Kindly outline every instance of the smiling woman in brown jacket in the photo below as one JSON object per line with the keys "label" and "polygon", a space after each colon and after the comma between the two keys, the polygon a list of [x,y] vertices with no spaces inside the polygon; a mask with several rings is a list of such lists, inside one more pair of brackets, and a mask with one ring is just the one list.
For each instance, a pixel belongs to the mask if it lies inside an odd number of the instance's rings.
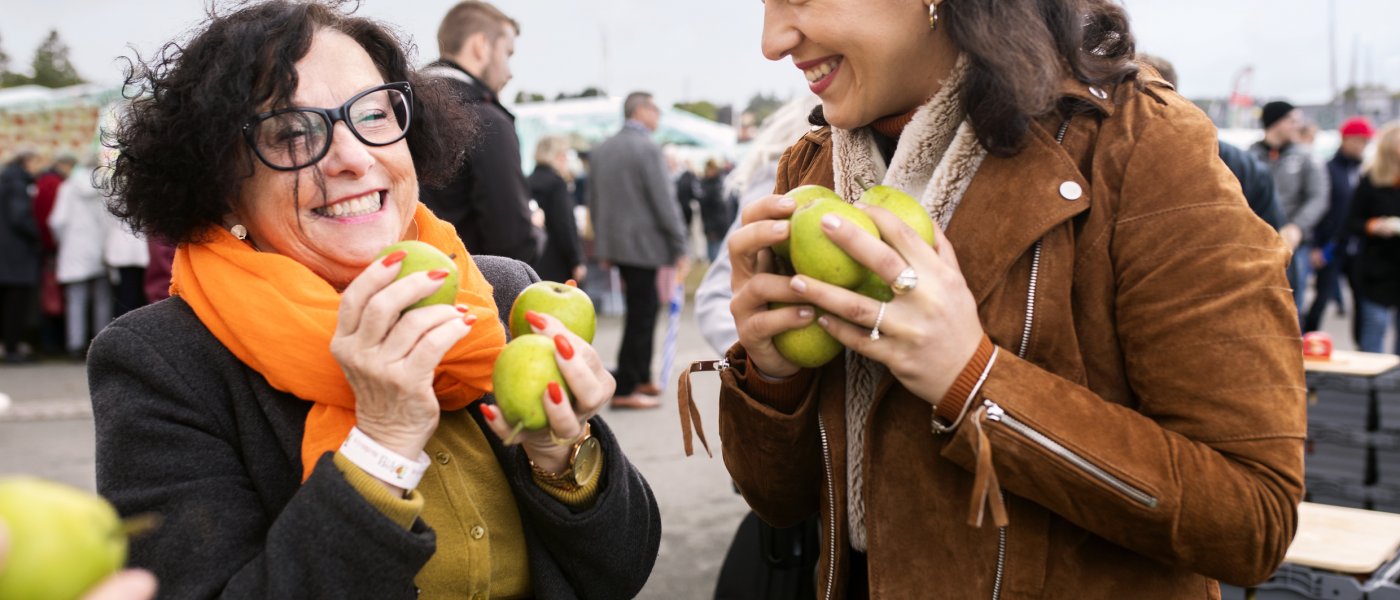
{"label": "smiling woman in brown jacket", "polygon": [[[1296,317],[1283,269],[1289,255],[1274,232],[1250,212],[1234,179],[1216,156],[1215,130],[1205,116],[1149,70],[1133,63],[1133,42],[1122,9],[1106,0],[767,0],[763,49],[769,60],[791,58],[823,101],[813,129],[784,155],[776,191],[815,182],[853,200],[867,181],[893,185],[917,197],[943,229],[933,249],[887,211],[867,206],[883,241],[839,219],[823,222],[824,233],[902,293],[883,303],[782,269],[767,248],[786,237],[793,201],[775,195],[748,205],[731,240],[733,311],[740,338],[722,375],[721,424],[726,464],[757,514],[781,527],[817,514],[823,534],[817,586],[821,598],[1218,598],[1217,579],[1240,585],[1262,581],[1278,566],[1293,536],[1303,486],[1304,388]],[[774,350],[773,335],[814,321],[814,306],[829,314],[815,319],[849,348],[844,356],[818,369],[801,369]],[[769,311],[771,301],[796,305]]]}

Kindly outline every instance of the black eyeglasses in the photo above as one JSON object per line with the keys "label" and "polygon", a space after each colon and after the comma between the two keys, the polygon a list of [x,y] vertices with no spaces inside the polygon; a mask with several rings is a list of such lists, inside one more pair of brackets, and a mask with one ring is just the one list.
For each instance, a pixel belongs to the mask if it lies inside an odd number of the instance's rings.
{"label": "black eyeglasses", "polygon": [[279,109],[259,114],[244,125],[242,130],[246,140],[260,160],[270,168],[283,171],[293,171],[315,164],[329,152],[335,123],[342,120],[358,140],[369,146],[385,146],[402,140],[408,131],[411,119],[412,91],[409,82],[394,82],[368,89],[357,94],[340,107],[328,109],[301,107]]}

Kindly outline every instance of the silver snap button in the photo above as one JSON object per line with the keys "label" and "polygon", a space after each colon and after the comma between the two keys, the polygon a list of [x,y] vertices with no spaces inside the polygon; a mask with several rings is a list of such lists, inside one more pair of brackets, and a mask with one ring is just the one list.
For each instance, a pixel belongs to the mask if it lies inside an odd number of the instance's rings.
{"label": "silver snap button", "polygon": [[1097,87],[1092,86],[1088,88],[1090,93],[1097,98],[1102,100],[1108,97],[1105,91]]}
{"label": "silver snap button", "polygon": [[1059,185],[1059,193],[1064,199],[1072,201],[1080,199],[1083,194],[1082,187],[1077,183],[1073,181],[1066,181]]}

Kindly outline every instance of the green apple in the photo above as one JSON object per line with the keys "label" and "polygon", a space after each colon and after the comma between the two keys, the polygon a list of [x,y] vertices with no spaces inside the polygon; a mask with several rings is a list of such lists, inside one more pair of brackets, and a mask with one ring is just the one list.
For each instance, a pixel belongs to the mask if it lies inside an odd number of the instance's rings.
{"label": "green apple", "polygon": [[865,190],[860,197],[859,201],[872,206],[879,206],[889,211],[917,232],[928,245],[934,245],[936,229],[931,217],[921,204],[911,196],[894,187],[882,185],[877,185]]}
{"label": "green apple", "polygon": [[396,280],[401,279],[415,273],[437,269],[446,269],[449,273],[440,287],[433,293],[409,306],[405,311],[426,306],[441,304],[455,304],[459,284],[459,271],[453,259],[432,245],[414,240],[397,242],[385,248],[378,256],[381,258],[399,250],[406,251],[406,256],[401,263],[401,267]]}
{"label": "green apple", "polygon": [[881,302],[888,302],[893,300],[895,295],[890,285],[873,272],[870,272],[866,278],[854,291],[865,296]]}
{"label": "green apple", "polygon": [[[832,189],[819,185],[803,185],[789,191],[784,195],[794,200],[796,206],[794,211],[801,209],[815,200],[823,198],[838,200],[842,200]],[[773,246],[774,252],[785,259],[790,260],[790,240],[786,239],[779,242]]]}
{"label": "green apple", "polygon": [[859,286],[869,274],[869,270],[829,239],[821,227],[821,219],[828,214],[842,218],[850,224],[860,227],[878,238],[879,234],[875,224],[865,212],[842,200],[817,199],[796,212],[791,219],[791,258],[794,269],[799,273],[821,281],[849,289]]}
{"label": "green apple", "polygon": [[527,311],[551,315],[561,321],[565,327],[588,343],[592,342],[596,329],[596,315],[592,301],[585,292],[576,287],[554,282],[540,281],[527,286],[517,297],[512,306],[509,317],[511,335],[513,339],[533,332],[525,317]]}
{"label": "green apple", "polygon": [[568,387],[555,359],[555,344],[551,338],[537,334],[529,333],[514,338],[501,352],[495,362],[492,376],[493,390],[496,402],[508,424],[519,430],[537,431],[548,427],[548,422],[543,404],[548,382],[557,382],[567,393]]}
{"label": "green apple", "polygon": [[[782,332],[773,337],[773,343],[780,354],[792,363],[805,368],[816,368],[826,364],[839,355],[844,349],[843,345],[818,324],[815,320],[803,327]],[[781,308],[792,304],[775,302],[770,304],[771,309]],[[827,313],[814,308],[816,318]]]}
{"label": "green apple", "polygon": [[20,476],[0,479],[0,521],[7,527],[10,544],[8,559],[0,567],[0,598],[34,600],[73,600],[123,566],[127,552],[127,537],[122,523],[113,507],[101,497],[72,487],[35,478]]}

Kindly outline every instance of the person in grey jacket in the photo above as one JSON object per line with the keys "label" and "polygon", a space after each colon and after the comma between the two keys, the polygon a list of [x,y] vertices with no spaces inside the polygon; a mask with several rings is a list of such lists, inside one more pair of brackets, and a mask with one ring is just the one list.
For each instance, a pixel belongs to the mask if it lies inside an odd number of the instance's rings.
{"label": "person in grey jacket", "polygon": [[[96,435],[98,489],[124,515],[154,513],[163,523],[154,533],[132,540],[130,562],[157,574],[164,596],[175,598],[383,598],[446,597],[621,598],[636,596],[650,573],[659,547],[660,517],[652,492],[597,413],[616,387],[593,348],[549,315],[526,314],[564,379],[524,393],[546,416],[543,428],[514,435],[495,397],[535,382],[494,372],[506,340],[505,307],[536,277],[525,263],[501,257],[471,257],[453,228],[419,203],[419,185],[448,179],[462,158],[450,142],[470,137],[470,121],[441,82],[413,72],[400,41],[378,23],[319,3],[273,0],[214,17],[177,52],[167,47],[149,64],[138,63],[131,82],[150,92],[134,99],[114,134],[118,154],[109,188],[115,212],[142,233],[177,242],[170,298],[126,314],[100,334],[88,356]],[[447,297],[417,308],[414,304],[449,285]],[[450,263],[427,264],[440,251]]]}
{"label": "person in grey jacket", "polygon": [[1250,153],[1268,165],[1274,182],[1276,195],[1287,222],[1279,230],[1279,234],[1294,252],[1288,268],[1288,277],[1299,313],[1303,314],[1303,300],[1310,270],[1310,252],[1313,232],[1326,213],[1329,203],[1329,177],[1322,163],[1310,154],[1306,147],[1296,144],[1294,139],[1302,122],[1301,112],[1285,101],[1274,101],[1265,105],[1262,112],[1261,123],[1265,131],[1264,139],[1251,146]]}
{"label": "person in grey jacket", "polygon": [[595,252],[600,260],[617,266],[625,287],[626,315],[623,337],[617,360],[617,393],[611,405],[621,408],[655,408],[657,388],[650,378],[655,326],[660,305],[657,277],[657,268],[675,264],[678,278],[683,278],[689,265],[680,212],[660,149],[651,138],[659,123],[660,111],[647,92],[633,92],[624,101],[625,125],[617,134],[594,147],[590,153],[589,210],[595,234]]}

